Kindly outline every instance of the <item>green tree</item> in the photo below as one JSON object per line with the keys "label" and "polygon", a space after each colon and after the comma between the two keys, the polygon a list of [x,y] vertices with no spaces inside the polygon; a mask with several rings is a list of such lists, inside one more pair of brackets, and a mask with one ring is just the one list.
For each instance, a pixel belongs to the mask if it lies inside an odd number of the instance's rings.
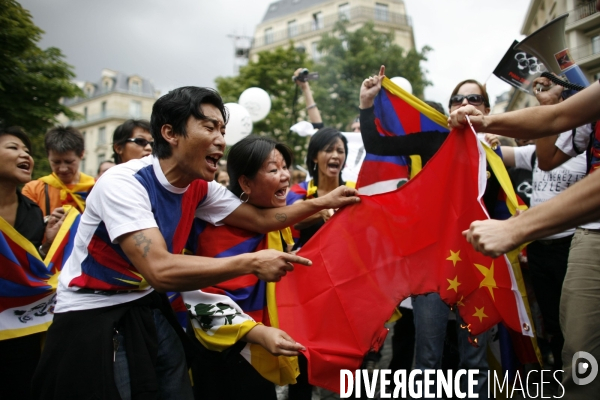
{"label": "green tree", "polygon": [[372,75],[377,74],[381,65],[385,65],[387,77],[402,76],[411,82],[414,96],[422,97],[425,87],[431,84],[426,78],[420,62],[427,60],[426,55],[432,49],[426,45],[420,52],[414,49],[407,51],[394,43],[394,31],[383,32],[377,31],[371,21],[355,31],[349,31],[347,22],[338,22],[331,33],[324,35],[317,48],[325,55],[315,65],[315,70],[320,73],[320,80],[311,86],[315,100],[319,107],[325,125],[345,130],[358,113],[359,91],[363,80]]}
{"label": "green tree", "polygon": [[293,109],[297,110],[302,107],[294,105],[295,98],[302,94],[296,91],[296,87],[291,78],[295,70],[300,67],[311,67],[305,53],[297,51],[291,42],[288,47],[283,47],[270,51],[258,53],[258,59],[241,68],[237,77],[219,77],[215,80],[217,89],[225,102],[238,102],[239,97],[243,91],[250,87],[258,87],[266,91],[270,96],[272,104],[270,112],[266,118],[253,124],[253,134],[270,136],[289,145],[294,152],[295,164],[303,164],[305,155],[306,138],[301,137],[289,130],[290,126],[296,122],[292,120]]}
{"label": "green tree", "polygon": [[33,23],[30,13],[14,0],[0,0],[0,48],[2,52],[0,59],[0,124],[7,126],[17,125],[23,127],[31,137],[34,144],[34,158],[36,162],[36,176],[48,172],[49,168],[43,146],[43,133],[56,122],[56,116],[62,113],[73,120],[79,116],[60,103],[61,97],[74,97],[82,94],[79,88],[71,81],[75,76],[71,66],[64,61],[64,57],[60,50],[53,47],[43,50],[36,46],[44,32]]}

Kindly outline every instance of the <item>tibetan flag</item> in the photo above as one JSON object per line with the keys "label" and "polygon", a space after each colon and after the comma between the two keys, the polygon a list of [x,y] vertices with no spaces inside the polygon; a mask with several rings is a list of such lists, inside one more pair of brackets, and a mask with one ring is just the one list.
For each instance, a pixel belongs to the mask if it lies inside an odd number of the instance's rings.
{"label": "tibetan flag", "polygon": [[69,206],[65,206],[66,217],[49,251],[45,261],[41,259],[35,246],[25,238],[3,219],[0,217],[0,281],[0,340],[15,338],[45,331],[51,323],[53,316],[53,311],[56,300],[56,290],[57,280],[64,261],[70,254],[72,248],[74,233],[77,228],[80,214],[76,209]]}
{"label": "tibetan flag", "polygon": [[[448,132],[446,117],[419,99],[404,90],[385,77],[382,83],[382,88],[375,100],[375,122],[379,133],[383,136],[397,136],[426,131],[433,131]],[[421,170],[421,161],[419,156],[381,156],[367,153],[364,160],[358,177],[357,186],[361,194],[373,194],[391,191],[397,188]]]}
{"label": "tibetan flag", "polygon": [[[201,290],[182,293],[183,300],[190,313],[192,324],[196,338],[209,350],[222,351],[233,345],[259,323],[269,326],[278,327],[278,315],[275,297],[275,283],[262,281],[253,275],[244,275]],[[194,224],[186,252],[201,256],[217,258],[228,257],[268,249],[283,250],[282,236],[287,244],[292,244],[291,233],[289,229],[262,234],[251,232],[228,226],[214,226],[197,219]],[[260,345],[247,344],[241,352],[242,356],[265,378],[274,383],[280,385],[295,383],[299,371],[296,357],[273,356]]]}
{"label": "tibetan flag", "polygon": [[52,284],[55,290],[59,274],[70,255],[74,246],[75,238],[81,217],[81,215],[77,208],[67,205],[63,206],[66,216],[45,259],[45,263],[53,277],[51,281]]}
{"label": "tibetan flag", "polygon": [[532,328],[511,262],[507,256],[492,259],[475,251],[461,234],[475,220],[487,219],[488,215],[481,200],[486,184],[486,151],[472,130],[452,131],[440,149],[417,176],[395,191],[371,196],[361,196],[361,203],[344,208],[334,215],[300,251],[299,255],[312,260],[312,268],[297,268],[277,285],[277,295],[280,327],[305,346],[309,367],[309,380],[312,384],[338,392],[340,388],[340,369],[358,369],[366,353],[380,347],[387,333],[384,325],[400,302],[409,296],[437,292],[446,303],[456,306],[472,335],[476,335],[501,322],[523,335],[532,336]]}

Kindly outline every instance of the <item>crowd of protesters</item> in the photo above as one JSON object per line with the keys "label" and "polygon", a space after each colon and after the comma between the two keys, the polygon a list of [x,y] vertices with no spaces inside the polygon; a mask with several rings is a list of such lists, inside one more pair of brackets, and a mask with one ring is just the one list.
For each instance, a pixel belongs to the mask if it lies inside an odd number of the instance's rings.
{"label": "crowd of protesters", "polygon": [[[308,174],[293,170],[292,152],[286,145],[266,137],[249,136],[233,146],[224,162],[227,110],[216,90],[188,86],[176,89],[156,100],[150,121],[128,119],[113,134],[113,160],[100,163],[95,179],[79,170],[85,147],[83,135],[73,127],[55,127],[46,132],[44,144],[52,173],[32,181],[31,139],[18,126],[0,129],[0,214],[3,233],[15,231],[43,258],[47,254],[65,218],[67,205],[82,213],[72,252],[59,275],[54,319],[48,331],[0,340],[0,398],[37,399],[88,398],[111,399],[278,398],[274,383],[258,374],[243,353],[247,345],[258,346],[274,356],[288,357],[301,374],[288,386],[288,399],[312,399],[314,389],[307,379],[307,360],[302,355],[303,345],[280,329],[269,326],[269,286],[293,270],[292,263],[309,266],[312,262],[296,254],[329,220],[336,209],[359,202],[354,183],[341,178],[348,154],[348,140],[339,129],[325,127],[307,81],[296,80],[306,103],[306,115],[316,130],[309,141],[306,163]],[[564,371],[561,382],[569,399],[592,399],[600,392],[600,381],[578,386],[574,380],[574,355],[583,350],[600,360],[600,317],[597,310],[600,297],[600,175],[593,174],[600,164],[600,84],[596,82],[563,102],[561,86],[539,77],[535,94],[541,106],[492,116],[485,86],[472,78],[458,83],[448,98],[450,128],[465,128],[468,121],[494,149],[500,142],[500,136],[532,141],[522,146],[497,148],[510,172],[516,190],[532,208],[512,218],[496,214],[500,185],[491,167],[482,201],[492,219],[473,222],[464,235],[477,251],[496,257],[530,241],[521,259],[541,313],[538,329],[541,343],[547,343],[546,360],[555,371]],[[442,301],[438,293],[415,296],[411,302],[400,305],[404,316],[394,325],[392,364],[379,366],[381,351],[366,353],[364,367],[372,373],[376,368],[431,370],[448,366],[448,332],[457,350],[451,368],[478,369],[476,391],[481,399],[488,396],[487,331],[476,338],[479,347],[472,346],[459,314]],[[378,74],[368,77],[360,87],[359,116],[348,124],[347,130],[361,133],[366,152],[377,156],[420,155],[424,166],[448,138],[448,132],[418,132],[402,136],[380,136],[372,108],[386,71],[383,66]],[[243,292],[247,294],[222,299],[220,312],[231,309],[232,339],[206,336],[200,331],[219,324],[200,307],[206,297]],[[256,237],[256,245],[221,256],[214,250],[228,240]],[[182,293],[186,304],[197,304],[179,318],[171,293]]]}

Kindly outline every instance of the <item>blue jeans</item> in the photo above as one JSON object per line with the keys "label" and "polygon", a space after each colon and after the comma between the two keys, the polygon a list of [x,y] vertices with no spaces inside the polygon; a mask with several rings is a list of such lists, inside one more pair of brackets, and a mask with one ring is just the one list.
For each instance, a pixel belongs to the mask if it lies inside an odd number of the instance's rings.
{"label": "blue jeans", "polygon": [[[430,369],[440,369],[442,361],[446,331],[450,309],[441,299],[438,293],[433,293],[415,297],[412,302],[414,315],[416,347],[415,352],[415,369],[423,370]],[[479,394],[479,399],[488,399],[487,381],[489,366],[487,360],[487,354],[488,334],[484,333],[477,336],[479,347],[475,347],[468,342],[469,332],[459,327],[463,322],[455,309],[457,320],[457,331],[459,354],[459,369],[479,369],[479,373],[476,377],[477,383],[474,392]],[[467,393],[467,381],[464,375],[461,384],[461,391]]]}
{"label": "blue jeans", "polygon": [[[193,400],[193,394],[184,352],[181,342],[175,331],[159,310],[155,309],[153,313],[158,339],[158,350],[156,371],[159,387],[159,398],[163,400]],[[129,369],[123,335],[127,332],[120,332],[117,336],[119,344],[115,359],[114,368],[115,383],[123,400],[131,400]]]}

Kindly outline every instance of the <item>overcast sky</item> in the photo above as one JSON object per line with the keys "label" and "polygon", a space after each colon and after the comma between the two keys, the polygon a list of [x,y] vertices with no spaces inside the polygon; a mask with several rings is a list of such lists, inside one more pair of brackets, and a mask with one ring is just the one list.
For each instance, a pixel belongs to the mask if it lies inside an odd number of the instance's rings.
{"label": "overcast sky", "polygon": [[[157,89],[163,93],[175,87],[189,85],[214,87],[214,77],[233,75],[233,43],[228,34],[253,35],[255,27],[262,19],[271,0],[20,0],[21,5],[31,12],[35,23],[45,31],[41,44],[42,49],[51,46],[59,47],[75,70],[78,80],[98,81],[102,68],[117,70],[127,74],[138,74],[153,81]],[[530,0],[405,0],[407,12],[412,19],[417,48],[427,45],[433,48],[425,67],[428,79],[434,84],[425,90],[426,98],[446,105],[451,91],[460,80],[471,78],[488,82],[488,89],[493,104],[496,96],[509,89],[508,85],[490,75],[514,39],[523,39],[520,31]]]}

